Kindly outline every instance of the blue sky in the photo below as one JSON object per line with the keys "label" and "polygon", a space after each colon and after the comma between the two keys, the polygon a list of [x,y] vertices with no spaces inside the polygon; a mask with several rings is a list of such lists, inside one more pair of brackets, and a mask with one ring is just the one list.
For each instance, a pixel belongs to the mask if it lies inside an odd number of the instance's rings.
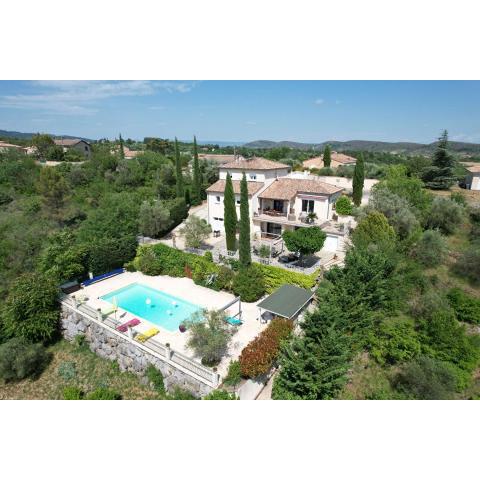
{"label": "blue sky", "polygon": [[447,128],[453,141],[480,142],[480,82],[439,81],[140,81],[0,81],[0,129],[33,132],[38,131],[95,138],[123,136],[138,139],[148,136],[189,139],[195,134],[199,140],[236,141],[249,141],[259,139],[317,142],[328,140],[351,140],[410,141],[428,143],[435,140],[442,129]]}

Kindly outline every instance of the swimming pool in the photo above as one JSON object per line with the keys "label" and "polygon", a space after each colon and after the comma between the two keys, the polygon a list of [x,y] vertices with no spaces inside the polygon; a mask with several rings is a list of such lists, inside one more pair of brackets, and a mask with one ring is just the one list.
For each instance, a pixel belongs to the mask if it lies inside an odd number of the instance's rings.
{"label": "swimming pool", "polygon": [[170,331],[178,330],[179,325],[184,321],[189,320],[192,314],[202,309],[201,307],[174,296],[165,293],[150,287],[138,283],[134,283],[103,296],[100,298],[121,308],[137,316],[147,320]]}

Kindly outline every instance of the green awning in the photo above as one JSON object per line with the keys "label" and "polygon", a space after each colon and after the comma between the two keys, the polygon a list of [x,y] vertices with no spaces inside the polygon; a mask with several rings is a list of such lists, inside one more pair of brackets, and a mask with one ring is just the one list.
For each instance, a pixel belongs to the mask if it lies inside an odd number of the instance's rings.
{"label": "green awning", "polygon": [[293,285],[285,284],[259,303],[257,306],[274,314],[289,319],[293,317],[311,300],[314,295],[314,293],[309,290],[298,287]]}

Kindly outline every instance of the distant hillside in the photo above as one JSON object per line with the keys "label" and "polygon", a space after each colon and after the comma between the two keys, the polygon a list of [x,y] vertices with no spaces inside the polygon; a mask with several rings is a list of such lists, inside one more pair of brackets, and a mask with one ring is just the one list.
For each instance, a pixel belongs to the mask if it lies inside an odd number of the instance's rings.
{"label": "distant hillside", "polygon": [[[268,149],[278,147],[285,147],[308,150],[314,149],[320,152],[328,143],[335,151],[365,151],[380,152],[401,153],[430,155],[434,150],[438,142],[434,142],[430,144],[425,144],[409,142],[389,142],[354,140],[342,142],[333,140],[320,143],[304,143],[289,141],[285,141],[275,142],[267,140],[258,140],[244,144],[244,147],[251,148],[264,148]],[[451,141],[449,144],[450,150],[464,155],[475,154],[480,154],[480,144]]]}
{"label": "distant hillside", "polygon": [[[13,131],[0,130],[0,137],[16,138],[26,140],[32,139],[30,138],[38,132],[33,133],[29,133]],[[79,136],[61,135],[53,134],[49,134],[53,137],[60,137],[64,139],[82,139],[90,142],[93,140],[83,137]]]}

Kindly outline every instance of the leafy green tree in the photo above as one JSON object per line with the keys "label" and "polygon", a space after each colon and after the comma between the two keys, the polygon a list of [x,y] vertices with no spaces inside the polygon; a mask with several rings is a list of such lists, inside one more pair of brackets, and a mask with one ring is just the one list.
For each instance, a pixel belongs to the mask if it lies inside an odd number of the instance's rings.
{"label": "leafy green tree", "polygon": [[353,203],[358,207],[361,203],[363,192],[365,173],[365,171],[363,155],[360,155],[357,160],[355,167],[352,185],[353,189]]}
{"label": "leafy green tree", "polygon": [[331,149],[330,145],[327,144],[324,148],[323,157],[323,166],[329,168],[331,165]]}
{"label": "leafy green tree", "polygon": [[39,273],[24,273],[12,285],[3,310],[2,319],[3,327],[6,334],[11,337],[20,337],[32,342],[45,341],[51,340],[58,330],[59,314],[57,300],[58,288],[53,278]]}
{"label": "leafy green tree", "polygon": [[124,159],[125,157],[124,142],[121,134],[119,134],[119,153],[120,159]]}
{"label": "leafy green tree", "polygon": [[179,149],[178,141],[175,136],[175,161],[176,183],[176,193],[178,198],[184,198],[184,185],[182,171],[182,167]]}
{"label": "leafy green tree", "polygon": [[248,187],[245,172],[243,172],[242,181],[241,179],[240,188],[241,192],[240,199],[239,245],[239,258],[241,265],[245,267],[251,265],[250,226],[248,192]]}
{"label": "leafy green tree", "polygon": [[197,356],[201,357],[203,363],[210,365],[218,364],[222,357],[226,354],[229,341],[231,337],[231,333],[226,319],[226,315],[224,311],[210,310],[204,310],[194,314],[191,320],[187,322],[187,327],[190,333],[187,343],[188,347],[193,349]]}
{"label": "leafy green tree", "polygon": [[343,195],[335,202],[335,211],[340,215],[351,215],[353,212],[353,206],[350,200],[347,196]]}
{"label": "leafy green tree", "polygon": [[60,146],[53,145],[46,150],[45,156],[46,160],[60,162],[66,160],[66,156],[64,152],[62,147]]}
{"label": "leafy green tree", "polygon": [[448,252],[448,248],[446,240],[440,232],[436,230],[427,230],[422,233],[422,235],[413,249],[413,255],[421,264],[429,267],[433,267],[442,264],[446,259]]}
{"label": "leafy green tree", "polygon": [[93,239],[85,245],[88,250],[88,255],[87,266],[89,271],[96,275],[108,272],[113,269],[123,267],[123,265],[135,257],[137,242],[135,236],[125,236],[116,238],[109,237]]}
{"label": "leafy green tree", "polygon": [[326,237],[326,233],[322,231],[319,227],[313,226],[315,227],[305,227],[294,230],[287,230],[281,235],[289,251],[299,253],[301,257],[300,261],[302,261],[303,256],[308,255],[312,255],[316,252],[322,250]]}
{"label": "leafy green tree", "polygon": [[37,150],[38,155],[41,159],[45,159],[47,152],[49,148],[55,145],[53,138],[47,134],[42,134],[38,133],[32,137],[32,144]]}
{"label": "leafy green tree", "polygon": [[224,225],[226,237],[226,247],[228,251],[236,251],[237,248],[236,243],[236,233],[238,220],[237,219],[235,196],[231,177],[229,173],[227,173],[224,195]]}
{"label": "leafy green tree", "polygon": [[192,205],[198,205],[202,202],[201,189],[201,174],[199,166],[198,149],[197,145],[196,136],[194,136],[193,151],[193,174],[192,197]]}
{"label": "leafy green tree", "polygon": [[190,215],[186,221],[184,225],[180,230],[180,234],[185,237],[185,246],[193,248],[200,248],[202,242],[206,240],[209,236],[211,232],[211,227],[205,220],[200,218],[195,215]]}
{"label": "leafy green tree", "polygon": [[438,140],[438,143],[434,154],[433,161],[433,165],[425,170],[423,174],[423,179],[427,187],[434,189],[438,189],[445,190],[450,188],[456,180],[453,172],[456,164],[455,160],[448,151],[448,133],[445,129]]}
{"label": "leafy green tree", "polygon": [[46,167],[41,169],[37,185],[37,191],[43,197],[42,199],[47,207],[57,210],[63,206],[65,198],[68,192],[68,186],[63,176],[58,172],[56,168]]}
{"label": "leafy green tree", "polygon": [[394,246],[396,237],[395,231],[389,224],[386,217],[380,212],[373,210],[366,215],[359,223],[352,234],[352,240],[356,248],[365,248],[372,244],[380,245],[389,248]]}
{"label": "leafy green tree", "polygon": [[139,230],[142,235],[154,238],[168,229],[171,223],[169,210],[162,201],[153,201],[155,202],[144,201],[140,207],[139,218]]}

